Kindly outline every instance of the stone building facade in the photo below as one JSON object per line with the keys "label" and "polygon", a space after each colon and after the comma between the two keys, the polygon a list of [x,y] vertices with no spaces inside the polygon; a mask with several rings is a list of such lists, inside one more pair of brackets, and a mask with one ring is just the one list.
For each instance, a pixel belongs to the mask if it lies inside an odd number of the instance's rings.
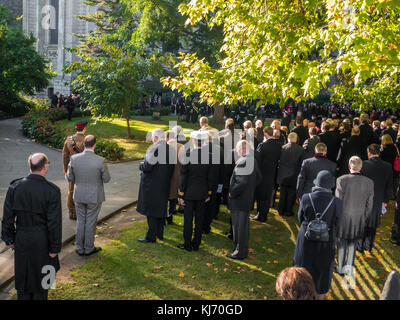
{"label": "stone building facade", "polygon": [[54,93],[58,91],[62,94],[67,95],[71,93],[71,87],[69,83],[74,75],[64,73],[63,69],[70,63],[78,60],[78,57],[64,49],[67,48],[76,48],[79,44],[79,39],[72,34],[87,34],[96,27],[94,24],[80,20],[75,16],[84,15],[97,11],[97,7],[90,7],[83,4],[84,0],[0,0],[0,4],[6,5],[12,12],[15,17],[23,15],[23,17],[21,25],[25,34],[32,34],[37,39],[36,46],[37,51],[43,54],[47,59],[51,61],[53,71],[57,72],[57,76],[51,80],[48,88],[42,92],[38,93],[37,96],[42,97],[49,97]]}

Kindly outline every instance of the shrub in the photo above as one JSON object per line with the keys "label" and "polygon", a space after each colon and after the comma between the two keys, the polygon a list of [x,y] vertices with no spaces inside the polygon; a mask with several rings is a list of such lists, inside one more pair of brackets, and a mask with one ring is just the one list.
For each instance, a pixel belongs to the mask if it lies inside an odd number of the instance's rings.
{"label": "shrub", "polygon": [[124,153],[125,149],[121,147],[119,147],[117,143],[113,141],[109,141],[101,139],[99,139],[98,141],[97,139],[95,153],[110,160],[114,161],[123,158]]}
{"label": "shrub", "polygon": [[[47,108],[34,108],[23,117],[22,125],[23,133],[24,135],[41,143],[49,145],[58,149],[62,149],[63,147],[66,136],[65,130],[63,131],[54,126],[54,122],[63,119],[67,112],[64,108]],[[113,161],[118,160],[123,158],[125,149],[118,146],[117,142],[98,139],[96,146],[96,154],[97,154]],[[83,115],[89,111],[79,111],[79,115]]]}

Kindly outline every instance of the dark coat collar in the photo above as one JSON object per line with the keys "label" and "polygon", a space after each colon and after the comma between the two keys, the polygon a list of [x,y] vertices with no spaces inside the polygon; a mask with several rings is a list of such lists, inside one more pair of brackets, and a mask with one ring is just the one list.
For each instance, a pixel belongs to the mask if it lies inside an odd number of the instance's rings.
{"label": "dark coat collar", "polygon": [[43,176],[38,174],[34,174],[32,173],[28,175],[27,178],[28,179],[39,180],[44,181],[47,179]]}

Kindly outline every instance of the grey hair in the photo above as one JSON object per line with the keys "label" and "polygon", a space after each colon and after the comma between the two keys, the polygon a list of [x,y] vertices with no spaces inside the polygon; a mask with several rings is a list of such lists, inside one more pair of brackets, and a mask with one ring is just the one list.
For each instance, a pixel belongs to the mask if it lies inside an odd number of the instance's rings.
{"label": "grey hair", "polygon": [[360,157],[356,156],[352,156],[349,161],[349,164],[350,170],[356,171],[360,171],[362,167],[362,161]]}
{"label": "grey hair", "polygon": [[237,153],[241,153],[238,151],[241,151],[244,147],[246,148],[245,153],[246,153],[250,152],[251,146],[249,142],[245,140],[240,140],[236,145],[236,149]]}
{"label": "grey hair", "polygon": [[152,130],[152,138],[153,140],[156,136],[158,139],[159,140],[163,140],[165,139],[165,135],[163,129],[159,128]]}

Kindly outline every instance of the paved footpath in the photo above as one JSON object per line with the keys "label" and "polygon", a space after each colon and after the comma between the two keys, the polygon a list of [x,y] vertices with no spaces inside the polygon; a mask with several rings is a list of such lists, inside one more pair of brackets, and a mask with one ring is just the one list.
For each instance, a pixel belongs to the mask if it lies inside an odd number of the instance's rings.
{"label": "paved footpath", "polygon": [[[27,175],[29,172],[27,161],[29,155],[36,152],[42,152],[46,154],[50,161],[50,166],[46,178],[60,187],[62,196],[62,209],[63,215],[62,238],[63,242],[67,241],[75,236],[76,222],[69,219],[68,209],[66,205],[67,193],[67,183],[64,178],[62,163],[62,156],[61,152],[33,142],[22,135],[21,124],[21,119],[0,120],[0,152],[1,156],[0,167],[0,217],[3,217],[3,209],[4,201],[9,184],[12,180]],[[98,219],[103,219],[122,208],[131,204],[137,200],[139,187],[140,176],[138,167],[140,161],[131,161],[131,162],[108,164],[109,170],[111,177],[111,181],[105,185],[106,200],[103,205]],[[8,250],[4,243],[0,240],[0,286],[13,278],[14,272],[13,254],[12,250]]]}

